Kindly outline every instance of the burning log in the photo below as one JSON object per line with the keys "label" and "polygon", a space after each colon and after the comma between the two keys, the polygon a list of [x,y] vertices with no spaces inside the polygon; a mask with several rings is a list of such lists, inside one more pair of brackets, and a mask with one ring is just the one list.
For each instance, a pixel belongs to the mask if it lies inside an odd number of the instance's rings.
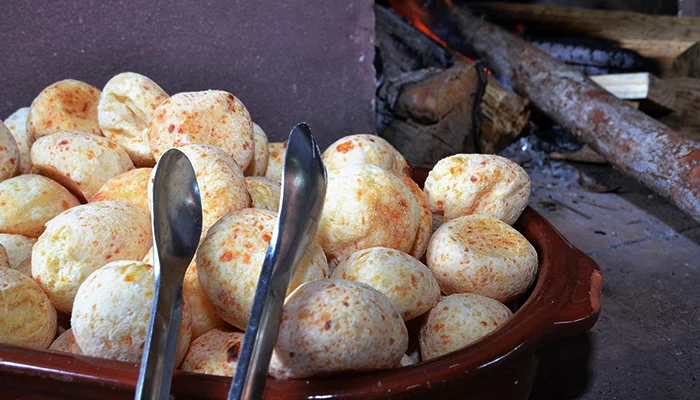
{"label": "burning log", "polygon": [[409,24],[389,9],[376,4],[375,8],[378,69],[377,112],[379,133],[405,154],[413,165],[429,167],[443,157],[461,152],[497,152],[512,142],[520,133],[529,119],[528,101],[503,87],[493,78],[484,79],[482,72],[473,62],[464,62],[442,46]]}
{"label": "burning log", "polygon": [[528,97],[533,103],[553,120],[570,131],[580,140],[588,144],[617,168],[636,178],[697,220],[700,220],[700,143],[684,136],[619,100],[581,73],[552,58],[516,36],[463,10],[452,8],[450,18],[477,54],[482,56],[491,70],[510,81],[517,92]]}

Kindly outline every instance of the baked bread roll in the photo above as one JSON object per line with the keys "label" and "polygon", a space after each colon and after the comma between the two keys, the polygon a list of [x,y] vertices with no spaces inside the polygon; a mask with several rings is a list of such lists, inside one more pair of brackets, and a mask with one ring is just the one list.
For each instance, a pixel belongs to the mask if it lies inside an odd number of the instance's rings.
{"label": "baked bread roll", "polygon": [[125,201],[130,202],[138,206],[148,214],[150,215],[150,207],[148,189],[153,168],[136,168],[115,176],[109,180],[89,199],[89,203],[101,201]]}
{"label": "baked bread roll", "polygon": [[14,138],[19,151],[20,162],[19,165],[19,174],[27,174],[32,172],[32,166],[30,154],[30,150],[34,140],[32,136],[27,132],[26,123],[29,111],[29,107],[25,107],[17,110],[4,121],[5,126],[8,128]]}
{"label": "baked bread roll", "polygon": [[214,375],[233,377],[236,369],[239,356],[242,346],[244,333],[220,329],[213,329],[203,334],[192,342],[185,358],[180,367],[182,370],[207,374]]}
{"label": "baked bread roll", "polygon": [[376,166],[368,164],[352,164],[328,171],[328,183],[323,212],[316,237],[330,261],[338,262],[356,251],[373,247],[386,247],[408,252],[413,248],[422,213],[415,197],[399,178]]}
{"label": "baked bread roll", "polygon": [[105,137],[123,147],[137,167],[151,167],[155,166],[155,160],[146,139],[146,132],[158,106],[169,97],[167,93],[153,81],[147,77],[133,72],[124,72],[115,76],[108,81],[101,94],[98,107],[98,115],[99,125]]}
{"label": "baked bread roll", "polygon": [[13,177],[18,174],[20,163],[20,150],[11,132],[4,124],[0,122],[0,182]]}
{"label": "baked bread roll", "polygon": [[26,275],[14,269],[8,268],[0,268],[0,322],[0,342],[14,345],[39,349],[47,349],[52,342],[56,334],[57,324],[57,314],[49,299],[36,282]]}
{"label": "baked bread roll", "polygon": [[505,303],[515,299],[524,293],[534,281],[538,267],[537,253],[531,244],[517,231],[507,224],[489,216],[479,215],[472,215],[454,219],[442,225],[432,237],[427,251],[427,265],[435,276],[443,293],[447,294],[462,293],[473,293],[483,295]]}
{"label": "baked bread roll", "polygon": [[150,148],[157,161],[169,148],[180,147],[189,144],[204,144],[218,147],[233,157],[239,165],[242,171],[246,169],[253,157],[254,145],[253,126],[249,113],[241,101],[231,94],[224,91],[214,90],[178,93],[166,100],[158,107],[147,131],[147,136]]}
{"label": "baked bread roll", "polygon": [[399,363],[408,346],[408,333],[401,317],[388,298],[365,283],[336,279],[326,279],[307,283],[301,286],[286,299],[277,341],[271,362],[270,374],[277,379],[300,379],[346,372],[360,372],[391,368]]}
{"label": "baked bread roll", "polygon": [[277,212],[279,209],[281,194],[281,184],[268,178],[262,177],[247,177],[245,178],[247,190],[251,197],[252,201],[252,207],[270,211]]}
{"label": "baked bread roll", "polygon": [[384,139],[378,136],[369,134],[357,134],[344,137],[338,140],[332,144],[323,152],[322,157],[324,164],[328,170],[335,169],[350,164],[371,164],[379,167],[387,171],[393,172],[405,176],[411,176],[411,170],[403,156],[388,142]]}
{"label": "baked bread roll", "polygon": [[269,157],[269,145],[267,136],[260,126],[254,123],[253,122],[254,144],[254,153],[253,158],[244,172],[244,176],[264,176],[266,171]]}
{"label": "baked bread roll", "polygon": [[151,229],[149,216],[137,206],[129,202],[117,201],[104,201],[74,207],[48,222],[46,231],[41,235],[32,250],[32,276],[47,294],[56,308],[61,312],[70,313],[73,307],[73,302],[79,287],[91,273],[110,262],[121,260],[141,260],[151,246]]}
{"label": "baked bread roll", "polygon": [[[154,279],[151,265],[136,261],[123,260],[109,263],[92,273],[80,287],[77,293],[71,319],[72,330],[78,345],[85,355],[137,363],[141,361],[148,328],[154,293]],[[175,366],[179,365],[184,357],[190,342],[191,316],[186,301],[183,300],[176,354]]]}
{"label": "baked bread roll", "polygon": [[268,144],[268,152],[269,156],[265,174],[265,177],[278,182],[281,182],[284,170],[284,160],[286,152],[287,142],[274,142]]}
{"label": "baked bread roll", "polygon": [[74,132],[59,132],[38,139],[34,144],[31,150],[32,163],[41,174],[53,179],[67,188],[82,202],[86,202],[110,179],[135,167],[125,150],[113,142],[103,137],[90,134]]}
{"label": "baked bread roll", "polygon": [[26,128],[29,134],[36,140],[45,136],[64,131],[73,131],[102,136],[98,120],[98,107],[101,91],[92,85],[77,80],[67,79],[55,83],[45,88],[32,102],[26,121]]}
{"label": "baked bread roll", "polygon": [[495,330],[511,317],[512,312],[504,305],[495,300],[475,294],[455,294],[443,298],[428,314],[427,319],[420,329],[420,345],[422,360],[429,360],[455,351],[465,347],[475,342]]}
{"label": "baked bread roll", "polygon": [[332,273],[331,278],[337,278],[355,281],[364,282],[388,297],[396,309],[401,315],[405,322],[423,314],[433,308],[440,298],[440,290],[437,282],[429,269],[418,260],[405,253],[392,249],[380,247],[357,251],[340,263]]}
{"label": "baked bread roll", "polygon": [[[197,269],[201,287],[211,301],[220,317],[237,328],[244,330],[247,325],[260,272],[273,232],[277,217],[275,213],[258,209],[248,208],[232,212],[225,216],[210,229],[198,250]],[[318,244],[312,243],[300,263],[289,285],[288,294],[305,282],[328,277],[328,266],[322,250]]]}
{"label": "baked bread roll", "polygon": [[528,204],[530,193],[530,178],[524,169],[514,162],[500,156],[479,154],[458,154],[440,160],[431,171],[425,182],[425,189],[432,213],[444,215],[444,222],[461,216],[475,214],[484,214],[501,220],[510,225],[514,223]]}
{"label": "baked bread roll", "polygon": [[44,232],[46,223],[62,212],[80,204],[77,198],[61,185],[51,179],[38,175],[26,174],[4,181],[0,183],[0,232],[4,233],[24,235],[35,238],[40,236]]}

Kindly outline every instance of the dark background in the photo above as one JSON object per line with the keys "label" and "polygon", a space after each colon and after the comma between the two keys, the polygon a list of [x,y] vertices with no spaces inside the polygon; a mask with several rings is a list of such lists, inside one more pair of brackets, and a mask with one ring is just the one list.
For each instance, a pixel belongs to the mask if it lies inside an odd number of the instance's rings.
{"label": "dark background", "polygon": [[295,123],[308,120],[314,134],[325,148],[333,139],[354,133],[374,132],[373,2],[369,0],[334,1],[303,1],[269,0],[262,2],[241,0],[225,1],[164,1],[126,0],[108,2],[70,0],[64,1],[36,0],[32,1],[2,1],[0,46],[3,56],[0,77],[0,118],[4,119],[18,108],[27,106],[42,89],[56,81],[69,78],[85,81],[101,89],[112,76],[125,71],[138,72],[151,78],[170,94],[185,91],[219,89],[231,92],[243,101],[255,122],[261,125],[272,141],[284,140]]}

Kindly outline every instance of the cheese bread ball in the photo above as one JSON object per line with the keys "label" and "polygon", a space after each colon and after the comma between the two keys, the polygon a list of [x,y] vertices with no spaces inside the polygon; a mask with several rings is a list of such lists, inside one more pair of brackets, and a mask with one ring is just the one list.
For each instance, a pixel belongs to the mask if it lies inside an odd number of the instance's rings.
{"label": "cheese bread ball", "polygon": [[178,93],[164,101],[158,108],[147,132],[147,138],[152,152],[157,161],[170,148],[183,146],[189,144],[203,144],[215,146],[220,148],[232,156],[244,171],[253,158],[254,146],[254,140],[252,120],[243,103],[233,95],[224,91],[208,90],[209,91]]}
{"label": "cheese bread ball", "polygon": [[269,156],[265,174],[265,177],[281,183],[284,170],[284,162],[287,144],[286,141],[282,143],[276,142],[268,144]]}
{"label": "cheese bread ball", "polygon": [[49,350],[59,351],[62,352],[76,354],[83,354],[82,351],[78,345],[73,334],[72,329],[67,329],[50,345]]}
{"label": "cheese bread ball", "polygon": [[39,175],[29,174],[19,176],[0,183],[0,232],[12,234],[18,234],[36,238],[44,232],[46,223],[62,212],[80,204],[77,198],[70,193],[67,189],[51,179]]}
{"label": "cheese bread ball", "polygon": [[242,345],[244,334],[240,332],[218,329],[213,329],[194,340],[191,344],[186,356],[179,368],[186,371],[222,376],[233,377],[237,366],[237,363]]}
{"label": "cheese bread ball", "polygon": [[264,176],[266,171],[269,157],[269,145],[267,137],[264,131],[257,124],[253,123],[254,141],[254,153],[253,158],[244,172],[245,176]]}
{"label": "cheese bread ball", "polygon": [[421,259],[425,254],[429,240],[433,232],[433,219],[428,202],[427,196],[414,180],[411,177],[403,176],[395,172],[394,173],[406,186],[413,194],[420,208],[421,215],[415,240],[409,254],[417,259]]}
{"label": "cheese bread ball", "polygon": [[223,216],[233,211],[250,207],[251,200],[246,187],[245,178],[241,169],[234,159],[228,154],[219,148],[208,145],[194,144],[184,146],[179,148],[188,158],[194,170],[198,185],[201,198],[203,218],[202,225],[202,231],[204,232]]}
{"label": "cheese bread ball", "polygon": [[67,79],[55,83],[45,88],[32,102],[26,122],[28,132],[35,140],[41,137],[64,131],[73,131],[102,136],[98,120],[98,105],[101,93],[96,87],[77,80]]}
{"label": "cheese bread ball", "polygon": [[492,217],[481,215],[471,215],[452,220],[441,226],[431,239],[427,252],[427,264],[435,276],[443,293],[447,294],[462,293],[474,293],[486,296],[505,303],[515,299],[525,292],[534,281],[538,267],[537,252],[524,236],[507,224]]}
{"label": "cheese bread ball", "polygon": [[106,138],[89,134],[73,132],[60,132],[38,139],[34,144],[31,150],[32,163],[40,173],[57,181],[67,188],[83,202],[90,198],[110,179],[133,168],[133,163],[124,149]]}
{"label": "cheese bread ball", "polygon": [[169,97],[163,89],[148,77],[132,72],[126,72],[117,75],[110,79],[105,86],[100,97],[98,108],[98,116],[99,124],[104,136],[123,147],[137,167],[151,167],[155,165],[155,160],[146,139],[147,130],[158,106]]}
{"label": "cheese bread ball", "polygon": [[101,201],[118,200],[127,201],[137,205],[150,215],[150,207],[148,190],[149,186],[149,181],[154,168],[136,168],[128,171],[114,177],[107,181],[89,200],[90,203]]}
{"label": "cheese bread ball", "polygon": [[[276,213],[252,208],[247,208],[230,213],[217,222],[210,230],[198,250],[197,259],[197,269],[200,283],[202,288],[212,302],[218,314],[227,322],[240,329],[245,329],[250,312],[260,272],[276,223]],[[289,285],[288,294],[304,282],[328,277],[327,263],[322,250],[317,244],[312,244],[302,259]]]}
{"label": "cheese bread ball", "polygon": [[388,142],[384,139],[378,136],[369,134],[358,134],[344,137],[333,143],[323,152],[322,157],[324,164],[328,170],[335,169],[348,164],[371,164],[379,167],[387,171],[394,172],[404,176],[411,176],[411,170],[403,156]]}
{"label": "cheese bread ball", "polygon": [[437,306],[430,311],[426,321],[421,327],[419,339],[422,359],[429,360],[447,354],[465,347],[480,339],[496,329],[509,319],[512,313],[506,306],[495,300],[484,296],[473,294],[454,294],[441,299]]}
{"label": "cheese bread ball", "polygon": [[36,242],[36,238],[33,238],[22,235],[0,233],[0,245],[4,247],[8,257],[10,267],[16,269],[26,258],[31,256],[32,247]]}
{"label": "cheese bread ball", "polygon": [[8,256],[7,252],[2,244],[0,244],[0,268],[11,268],[9,256]]}
{"label": "cheese bread ball", "polygon": [[299,379],[345,372],[360,372],[391,368],[398,364],[406,351],[408,343],[408,334],[405,324],[388,298],[367,284],[339,279],[326,279],[306,283],[289,295],[285,302],[277,340],[269,374],[278,379]]}
{"label": "cheese bread ball", "polygon": [[[91,274],[80,287],[77,293],[71,319],[72,330],[77,343],[84,354],[91,356],[137,363],[141,361],[144,345],[146,340],[154,293],[154,279],[151,265],[136,261],[123,260],[109,263]],[[186,301],[183,301],[175,363],[176,367],[184,357],[190,342],[191,317]]]}
{"label": "cheese bread ball", "polygon": [[141,260],[151,246],[151,229],[149,215],[132,203],[120,201],[104,201],[74,207],[48,222],[46,231],[41,235],[32,250],[32,276],[49,296],[57,310],[70,314],[76,293],[83,282],[91,273],[110,262],[121,260]]}
{"label": "cheese bread ball", "polygon": [[18,174],[20,165],[20,150],[13,136],[8,128],[0,121],[0,182],[13,177]]}
{"label": "cheese bread ball", "polygon": [[421,211],[415,197],[399,178],[376,166],[368,164],[352,164],[328,171],[328,186],[323,211],[316,238],[323,248],[329,260],[341,260],[358,250],[374,247],[387,247],[407,252],[412,251],[421,217]]}
{"label": "cheese bread ball", "polygon": [[440,295],[440,290],[437,282],[428,268],[419,261],[408,254],[392,249],[381,247],[377,247],[358,251],[339,263],[330,278],[337,278],[367,283],[390,299],[397,310],[405,321],[412,319],[423,314],[429,310],[438,302]]}
{"label": "cheese bread ball", "polygon": [[443,214],[446,221],[465,215],[478,214],[485,214],[501,220],[511,225],[516,221],[529,202],[531,181],[525,170],[516,163],[500,156],[479,154],[458,154],[440,160],[431,171],[425,182],[425,190],[433,213]]}
{"label": "cheese bread ball", "polygon": [[279,209],[281,194],[281,185],[279,182],[263,177],[255,177],[246,177],[245,179],[247,190],[251,197],[253,209],[254,208],[262,209],[270,211],[277,212]]}
{"label": "cheese bread ball", "polygon": [[32,136],[26,131],[26,123],[29,111],[29,107],[25,107],[19,109],[7,118],[4,123],[11,133],[14,138],[20,154],[19,173],[22,174],[29,174],[32,170],[32,165],[30,155],[30,150],[34,140]]}
{"label": "cheese bread ball", "polygon": [[16,270],[9,268],[0,268],[0,342],[20,346],[41,349],[47,349],[52,342],[56,334],[57,324],[57,314],[49,299],[36,282],[26,275]]}
{"label": "cheese bread ball", "polygon": [[[191,335],[192,339],[196,339],[203,334],[213,329],[225,327],[229,325],[222,319],[218,315],[211,302],[202,289],[199,280],[196,265],[196,253],[189,265],[184,278],[182,295],[184,300],[188,303],[192,320]],[[153,255],[152,250],[149,250],[143,262],[152,265]]]}

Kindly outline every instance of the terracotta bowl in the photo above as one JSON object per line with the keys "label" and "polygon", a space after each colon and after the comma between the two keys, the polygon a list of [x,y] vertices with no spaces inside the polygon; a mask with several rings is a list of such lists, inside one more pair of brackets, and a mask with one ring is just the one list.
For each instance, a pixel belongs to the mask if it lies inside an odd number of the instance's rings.
{"label": "terracotta bowl", "polygon": [[[531,391],[538,364],[537,350],[555,338],[580,334],[592,328],[599,316],[602,276],[595,262],[567,242],[544,218],[528,207],[514,226],[531,242],[537,251],[540,262],[537,280],[528,297],[511,306],[517,310],[511,319],[491,334],[463,349],[436,359],[413,366],[364,374],[323,379],[282,381],[269,380],[265,392],[265,399],[416,399],[421,398],[444,399],[527,399]],[[135,364],[56,352],[34,350],[7,345],[0,345],[0,383],[3,398],[133,399],[139,367]],[[171,399],[226,399],[231,378],[178,371],[174,375]],[[425,177],[425,171],[418,171],[415,178],[421,185]]]}

